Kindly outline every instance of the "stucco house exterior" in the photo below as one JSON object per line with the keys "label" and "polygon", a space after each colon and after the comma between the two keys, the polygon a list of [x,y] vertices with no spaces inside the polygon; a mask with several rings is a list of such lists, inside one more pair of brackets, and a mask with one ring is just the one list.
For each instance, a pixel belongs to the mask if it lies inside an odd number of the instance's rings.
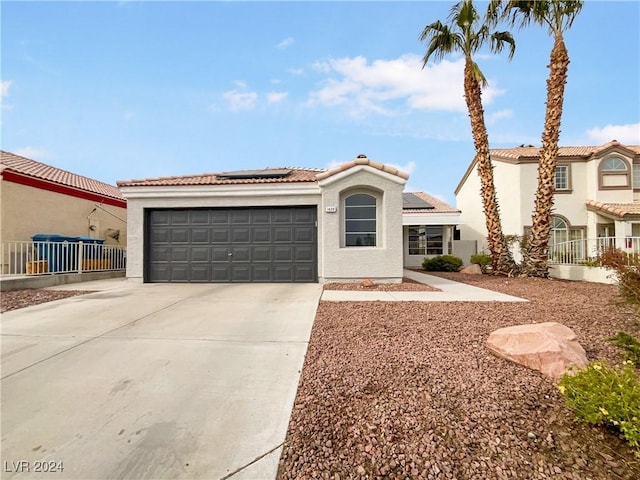
{"label": "stucco house exterior", "polygon": [[34,234],[58,234],[68,236],[78,236],[105,239],[105,244],[126,245],[126,201],[116,186],[79,175],[5,151],[0,151],[0,229],[2,241],[29,241]]}
{"label": "stucco house exterior", "polygon": [[[366,277],[379,282],[400,282],[403,275],[403,191],[408,175],[394,168],[371,160],[363,154],[356,159],[329,170],[302,168],[276,168],[150,179],[117,182],[128,203],[128,251],[127,278],[139,282],[312,282],[355,281]],[[417,199],[420,206],[427,208],[426,201]]]}
{"label": "stucco house exterior", "polygon": [[[614,236],[617,245],[625,245],[625,238],[640,237],[640,145],[623,145],[615,140],[599,146],[584,146],[560,147],[555,180],[554,212],[552,220],[551,245],[573,240],[585,240],[576,244],[588,245],[586,240]],[[540,149],[536,147],[518,147],[505,149],[491,149],[491,157],[494,167],[494,177],[501,214],[504,234],[523,236],[530,227],[537,181],[537,171]],[[486,247],[486,231],[480,196],[480,180],[473,160],[455,190],[457,206],[462,212],[461,238],[478,240],[481,249]],[[587,257],[589,252],[578,252]]]}

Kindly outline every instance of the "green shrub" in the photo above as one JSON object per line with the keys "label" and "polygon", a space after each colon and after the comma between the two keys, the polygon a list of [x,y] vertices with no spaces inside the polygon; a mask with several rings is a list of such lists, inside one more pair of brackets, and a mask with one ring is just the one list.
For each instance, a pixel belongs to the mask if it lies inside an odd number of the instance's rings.
{"label": "green shrub", "polygon": [[458,257],[451,255],[441,255],[430,258],[425,258],[422,264],[423,269],[429,271],[439,271],[456,272],[460,270],[463,265],[463,261]]}
{"label": "green shrub", "polygon": [[475,254],[470,257],[470,263],[474,264],[478,264],[481,268],[482,272],[486,271],[487,267],[492,265],[492,258],[489,254],[481,253],[479,254]]}
{"label": "green shrub", "polygon": [[632,305],[640,310],[640,256],[636,254],[630,254],[615,248],[604,249],[599,258],[601,265],[614,270],[617,278],[620,293],[625,300]]}
{"label": "green shrub", "polygon": [[624,350],[627,356],[627,360],[632,361],[636,366],[640,366],[640,341],[632,336],[624,332],[619,331],[616,336],[608,339],[606,339],[616,346]]}
{"label": "green shrub", "polygon": [[[573,410],[578,418],[590,424],[613,427],[621,432],[621,436],[633,447],[640,447],[640,383],[632,362],[625,361],[622,367],[611,368],[604,362],[590,362],[587,368],[579,371],[573,375],[565,374],[559,382],[559,388],[566,401],[568,407]],[[639,450],[636,455],[640,454]]]}

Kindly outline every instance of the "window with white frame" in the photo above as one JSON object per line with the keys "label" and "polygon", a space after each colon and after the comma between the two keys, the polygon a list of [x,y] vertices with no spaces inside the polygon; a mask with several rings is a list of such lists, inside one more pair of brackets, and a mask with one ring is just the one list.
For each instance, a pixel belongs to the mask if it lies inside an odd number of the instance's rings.
{"label": "window with white frame", "polygon": [[443,226],[408,226],[409,251],[409,255],[441,255],[443,252]]}
{"label": "window with white frame", "polygon": [[569,190],[570,186],[569,179],[569,165],[558,165],[556,168],[554,178],[554,184],[555,190]]}
{"label": "window with white frame", "polygon": [[376,198],[370,195],[361,193],[348,196],[345,200],[344,212],[345,220],[345,247],[366,246],[376,246],[377,242],[377,215]]}
{"label": "window with white frame", "polygon": [[549,245],[554,245],[563,244],[561,249],[556,252],[562,255],[569,256],[574,259],[580,258],[584,258],[584,228],[573,227],[563,218],[555,215],[551,217],[551,228],[549,240]]}

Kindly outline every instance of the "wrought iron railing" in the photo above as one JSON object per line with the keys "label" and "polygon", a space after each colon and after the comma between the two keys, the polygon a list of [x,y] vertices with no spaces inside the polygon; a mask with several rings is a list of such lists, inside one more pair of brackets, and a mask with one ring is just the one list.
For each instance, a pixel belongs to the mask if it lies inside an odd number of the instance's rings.
{"label": "wrought iron railing", "polygon": [[41,241],[2,241],[0,245],[0,259],[1,265],[0,272],[1,276],[40,275],[118,270],[124,270],[126,265],[126,247],[121,246],[79,241],[75,242],[65,241],[61,242]]}
{"label": "wrought iron railing", "polygon": [[579,265],[598,266],[598,257],[609,249],[618,249],[625,253],[629,262],[640,257],[640,237],[600,237],[602,238],[574,240],[555,244],[549,247],[549,262],[554,264],[571,265]]}

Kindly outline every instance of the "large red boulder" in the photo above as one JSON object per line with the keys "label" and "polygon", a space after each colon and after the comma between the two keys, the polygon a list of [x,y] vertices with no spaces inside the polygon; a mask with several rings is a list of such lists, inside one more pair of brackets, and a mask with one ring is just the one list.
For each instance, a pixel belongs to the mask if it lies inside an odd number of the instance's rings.
{"label": "large red boulder", "polygon": [[536,324],[519,325],[499,329],[491,333],[487,341],[487,348],[494,354],[498,356],[539,371],[550,378],[558,379],[571,366],[582,368],[586,366],[588,362],[585,350],[578,342],[575,333],[569,328],[556,322],[548,322]]}

